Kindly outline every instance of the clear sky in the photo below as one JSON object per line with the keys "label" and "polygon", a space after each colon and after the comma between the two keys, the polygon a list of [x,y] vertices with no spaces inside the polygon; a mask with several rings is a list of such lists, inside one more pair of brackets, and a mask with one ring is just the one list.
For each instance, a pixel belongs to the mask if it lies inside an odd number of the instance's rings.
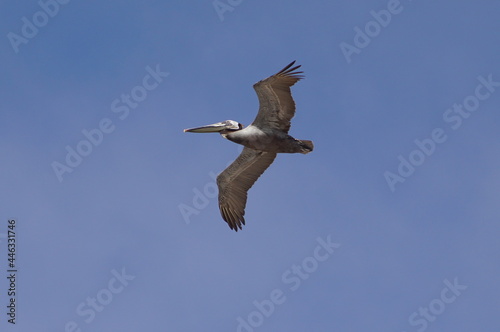
{"label": "clear sky", "polygon": [[[387,331],[496,331],[500,325],[500,240],[500,127],[500,3],[492,1],[431,1],[421,0],[300,2],[255,0],[185,1],[92,1],[8,1],[1,4],[0,83],[0,330],[5,331]],[[275,73],[295,59],[307,77],[291,88],[298,108],[289,133],[299,139],[314,140],[315,150],[309,154],[280,155],[249,192],[245,228],[236,234],[220,219],[213,179],[242,149],[216,134],[186,134],[182,129],[230,119],[249,125],[259,108],[252,84]],[[16,220],[15,297],[9,296],[7,228],[9,220]],[[15,325],[7,323],[10,299],[15,299]]]}

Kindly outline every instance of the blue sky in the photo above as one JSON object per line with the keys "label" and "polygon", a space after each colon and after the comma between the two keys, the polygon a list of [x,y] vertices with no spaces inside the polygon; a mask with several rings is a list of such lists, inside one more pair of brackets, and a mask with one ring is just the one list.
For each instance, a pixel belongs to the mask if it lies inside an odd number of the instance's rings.
{"label": "blue sky", "polygon": [[[4,37],[1,45],[0,175],[0,328],[5,331],[494,331],[499,327],[500,189],[499,125],[500,95],[500,4],[495,2],[409,1],[304,2],[276,1],[191,1],[88,2],[45,0],[2,3],[0,28]],[[245,229],[235,234],[219,216],[213,179],[242,149],[217,135],[184,134],[181,129],[231,119],[250,125],[259,106],[251,84],[280,70],[295,59],[307,77],[292,88],[297,107],[290,134],[297,138],[314,140],[315,151],[307,155],[280,155],[249,192]],[[17,238],[16,325],[7,323],[7,221],[15,217]],[[192,214],[180,213],[188,206]]]}

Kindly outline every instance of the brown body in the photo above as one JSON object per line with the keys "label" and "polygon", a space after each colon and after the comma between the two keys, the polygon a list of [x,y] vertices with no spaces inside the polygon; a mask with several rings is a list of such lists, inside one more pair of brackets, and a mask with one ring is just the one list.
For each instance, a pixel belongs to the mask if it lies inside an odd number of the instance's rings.
{"label": "brown body", "polygon": [[243,129],[225,134],[221,134],[230,141],[240,144],[258,151],[272,152],[277,153],[300,153],[307,154],[313,150],[313,145],[312,141],[305,140],[307,141],[298,140],[283,132],[278,130],[262,130],[251,125]]}

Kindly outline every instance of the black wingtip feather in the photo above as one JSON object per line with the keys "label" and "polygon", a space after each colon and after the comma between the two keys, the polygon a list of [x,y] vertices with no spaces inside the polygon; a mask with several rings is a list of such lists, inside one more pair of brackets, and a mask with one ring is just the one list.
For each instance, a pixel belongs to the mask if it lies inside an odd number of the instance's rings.
{"label": "black wingtip feather", "polygon": [[303,71],[299,71],[295,72],[293,72],[302,66],[300,65],[298,65],[294,67],[292,67],[295,63],[296,61],[294,60],[279,72],[275,75],[286,75],[291,76],[300,80],[301,79],[305,78],[305,76],[299,74],[303,74]]}
{"label": "black wingtip feather", "polygon": [[279,74],[292,72],[293,71],[301,67],[301,65],[296,66],[290,69],[288,69],[294,65],[296,61],[294,60],[280,71]]}

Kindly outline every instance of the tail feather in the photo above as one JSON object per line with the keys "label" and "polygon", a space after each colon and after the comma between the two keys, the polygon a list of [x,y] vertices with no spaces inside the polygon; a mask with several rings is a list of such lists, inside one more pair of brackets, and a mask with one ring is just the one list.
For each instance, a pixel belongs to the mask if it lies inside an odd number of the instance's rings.
{"label": "tail feather", "polygon": [[312,141],[308,140],[299,140],[300,144],[302,148],[301,154],[302,153],[306,154],[314,150],[314,145]]}

